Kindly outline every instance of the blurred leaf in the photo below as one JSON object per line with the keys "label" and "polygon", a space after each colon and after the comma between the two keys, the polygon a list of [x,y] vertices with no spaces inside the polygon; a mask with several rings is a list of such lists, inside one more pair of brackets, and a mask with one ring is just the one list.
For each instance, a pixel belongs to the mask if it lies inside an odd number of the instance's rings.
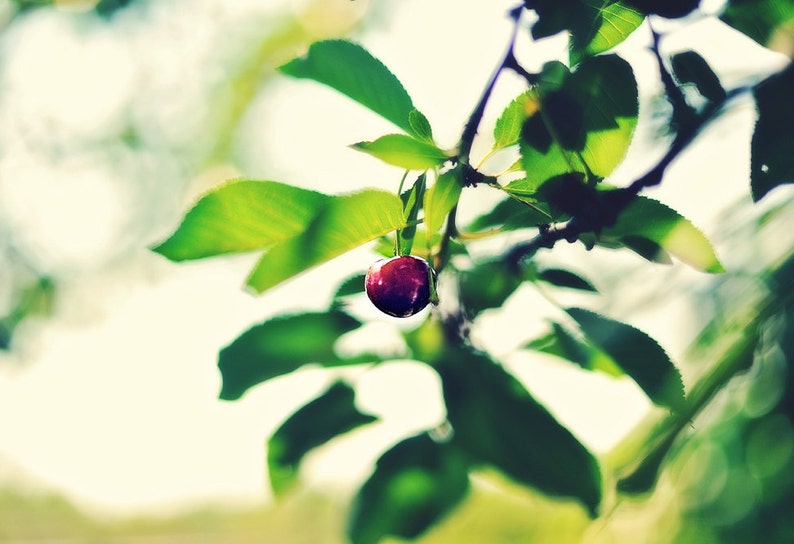
{"label": "blurred leaf", "polygon": [[351,145],[355,149],[367,153],[389,164],[409,170],[426,170],[442,165],[447,159],[446,154],[434,145],[403,134],[390,134],[381,137],[371,142],[361,142]]}
{"label": "blurred leaf", "polygon": [[362,293],[364,292],[365,273],[359,273],[361,274],[356,274],[348,278],[341,283],[334,294],[334,299],[337,299]]}
{"label": "blurred leaf", "polygon": [[679,411],[684,405],[684,390],[680,373],[658,343],[645,333],[631,326],[580,308],[567,308],[567,312],[579,325],[587,340],[610,356],[618,366],[637,383],[654,403]]}
{"label": "blurred leaf", "polygon": [[540,271],[537,277],[541,280],[556,286],[593,292],[597,292],[597,290],[589,281],[574,273],[567,270],[555,268],[549,268]]}
{"label": "blurred leaf", "polygon": [[494,466],[515,480],[553,496],[571,497],[579,500],[593,516],[597,513],[601,497],[601,478],[599,466],[590,452],[564,427],[557,422],[528,392],[517,380],[483,354],[461,347],[448,347],[441,360],[435,365],[441,377],[449,421],[454,431],[453,441],[475,461]]}
{"label": "blurred leaf", "polygon": [[359,412],[355,405],[355,394],[353,389],[346,383],[340,381],[335,383],[317,398],[306,404],[290,416],[275,432],[268,441],[267,456],[270,484],[275,494],[280,494],[289,488],[294,481],[300,464],[305,455],[315,448],[344,433],[377,420],[374,416]]}
{"label": "blurred leaf", "polygon": [[610,239],[630,239],[643,238],[650,241],[697,270],[714,273],[724,272],[724,269],[707,238],[688,220],[681,216],[678,212],[655,200],[641,196],[635,198],[620,214],[615,225],[602,230],[599,238]]}
{"label": "blurred leaf", "polygon": [[459,294],[462,304],[471,319],[486,309],[501,307],[507,299],[518,287],[522,282],[522,278],[502,261],[498,260],[476,262],[471,269],[459,271]]}
{"label": "blurred leaf", "polygon": [[671,60],[671,65],[673,73],[678,81],[682,84],[694,84],[700,94],[705,98],[713,103],[718,103],[726,98],[726,93],[718,77],[703,57],[696,52],[689,50],[674,55]]}
{"label": "blurred leaf", "polygon": [[358,328],[362,323],[340,310],[331,310],[327,312],[298,314],[277,317],[249,329],[220,351],[218,365],[222,378],[221,400],[237,400],[251,387],[272,378],[290,373],[310,363],[314,363],[326,366],[337,366],[362,362],[340,358],[333,349],[340,336]]}
{"label": "blurred leaf", "polygon": [[465,457],[452,444],[436,442],[427,434],[421,434],[402,441],[385,453],[378,461],[374,472],[360,490],[355,500],[349,526],[349,533],[353,544],[377,544],[384,536],[394,536],[409,539],[418,537],[439,520],[464,498],[469,488],[468,469]]}
{"label": "blurred leaf", "polygon": [[616,55],[602,55],[584,59],[575,71],[564,77],[561,86],[552,78],[548,84],[540,83],[541,108],[538,113],[527,118],[522,129],[521,138],[522,165],[530,183],[540,184],[555,176],[571,172],[578,172],[603,178],[610,174],[623,158],[630,142],[637,122],[638,108],[637,88],[632,69],[628,63]]}
{"label": "blurred leaf", "polygon": [[598,370],[613,376],[621,376],[625,374],[610,357],[600,350],[573,335],[568,329],[558,323],[552,323],[552,330],[549,334],[531,341],[524,345],[524,349],[532,350],[556,356],[574,363],[587,370]]}
{"label": "blurred leaf", "polygon": [[523,123],[526,118],[536,112],[539,106],[537,99],[533,97],[533,91],[526,91],[514,99],[504,110],[496,122],[494,128],[494,141],[493,149],[498,150],[518,143],[520,136]]}
{"label": "blurred leaf", "polygon": [[540,224],[548,223],[552,215],[539,211],[543,209],[539,203],[537,210],[533,205],[512,198],[508,198],[499,202],[489,211],[477,217],[466,228],[474,232],[486,230],[490,228],[502,228],[506,230],[516,230],[536,227]]}
{"label": "blurred leaf", "polygon": [[239,180],[226,183],[204,195],[186,215],[178,229],[166,240],[152,249],[173,261],[179,261],[204,258],[224,254],[245,252],[266,248],[296,235],[305,229],[320,209],[330,199],[327,195],[272,181]]}
{"label": "blurred leaf", "polygon": [[790,0],[730,0],[720,18],[729,25],[764,46],[768,46],[775,34],[776,30],[785,25],[794,25],[794,1]]}
{"label": "blurred leaf", "polygon": [[302,272],[397,229],[405,227],[405,219],[401,200],[394,194],[378,190],[365,190],[353,194],[329,198],[326,203],[304,231],[275,245],[263,255],[247,279],[247,284],[260,293]]}
{"label": "blurred leaf", "polygon": [[792,101],[792,89],[794,89],[794,64],[789,64],[785,70],[772,76],[757,86],[754,93],[758,111],[758,116],[751,142],[751,189],[753,200],[758,201],[778,185],[794,183],[794,156],[789,136],[794,125],[794,101]]}
{"label": "blurred leaf", "polygon": [[429,243],[429,238],[438,232],[453,207],[457,205],[462,189],[462,184],[459,176],[460,170],[456,168],[440,175],[433,186],[432,186],[425,192],[424,201],[424,209],[425,215],[424,220],[427,237]]}
{"label": "blurred leaf", "polygon": [[610,49],[621,43],[644,22],[645,15],[624,2],[617,2],[597,3],[603,5],[595,16],[591,28],[586,31],[579,31],[572,35],[570,47],[570,58],[572,66],[579,63],[583,58],[601,53]]}
{"label": "blurred leaf", "polygon": [[422,172],[412,186],[411,189],[401,194],[401,198],[403,202],[406,222],[410,225],[402,229],[397,232],[398,239],[399,254],[410,254],[413,247],[413,243],[416,235],[418,214],[423,204],[424,196],[426,185],[426,174]]}
{"label": "blurred leaf", "polygon": [[411,112],[415,109],[410,97],[400,82],[388,68],[359,45],[344,40],[328,40],[313,43],[304,57],[295,59],[280,67],[281,72],[292,77],[311,79],[326,85],[342,93],[390,121],[407,132],[419,136],[410,122]]}

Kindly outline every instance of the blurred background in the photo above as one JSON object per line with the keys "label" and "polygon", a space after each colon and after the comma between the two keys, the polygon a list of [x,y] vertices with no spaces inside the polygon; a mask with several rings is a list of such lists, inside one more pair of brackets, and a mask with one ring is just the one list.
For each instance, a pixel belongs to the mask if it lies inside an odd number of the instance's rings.
{"label": "blurred background", "polygon": [[[396,190],[401,173],[347,147],[394,130],[385,122],[328,89],[279,76],[274,69],[323,37],[347,37],[360,42],[396,74],[431,122],[440,145],[452,146],[502,51],[511,25],[505,14],[514,1],[462,3],[449,0],[168,0],[0,0],[0,459],[0,542],[342,542],[347,502],[381,450],[407,431],[438,420],[438,390],[428,372],[409,362],[388,365],[362,379],[361,403],[386,418],[373,434],[357,434],[307,460],[303,489],[277,504],[269,499],[264,442],[285,416],[328,383],[324,372],[309,370],[262,385],[234,404],[218,400],[217,352],[249,326],[282,311],[325,307],[339,278],[367,267],[373,253],[359,249],[258,298],[242,290],[242,282],[256,255],[174,265],[146,249],[171,233],[198,194],[232,177],[272,179],[336,194],[367,186]],[[457,513],[425,537],[426,542],[755,542],[762,533],[769,542],[794,542],[794,527],[785,514],[794,508],[794,429],[791,422],[790,325],[782,313],[761,357],[716,397],[692,428],[697,431],[675,451],[652,495],[621,502],[609,515],[591,524],[580,512],[492,477],[484,478]],[[607,296],[598,304],[655,336],[681,366],[688,386],[709,366],[723,332],[735,329],[772,289],[767,281],[789,259],[794,243],[790,187],[781,187],[757,206],[749,204],[749,143],[755,116],[752,100],[743,100],[726,113],[671,168],[663,186],[648,193],[685,214],[711,238],[729,273],[715,278],[676,266],[655,266],[615,252],[562,247],[543,257],[585,272]],[[528,332],[505,329],[501,313],[479,322],[475,337],[509,364],[537,396],[594,451],[608,459],[653,410],[633,383],[577,372],[549,356],[512,352]],[[697,47],[727,86],[782,67],[787,59],[699,14],[697,22],[664,24],[666,52]],[[642,95],[638,138],[612,183],[629,182],[663,152],[659,137],[665,106],[642,29],[620,48],[635,68]],[[530,46],[525,35],[518,55],[530,70],[564,52],[564,42],[555,38]],[[535,317],[528,330],[543,324],[543,298],[522,291],[502,313]],[[484,128],[522,88],[520,81],[507,78],[497,88]],[[716,13],[723,2],[702,2],[703,13]],[[485,129],[474,154],[490,148]]]}

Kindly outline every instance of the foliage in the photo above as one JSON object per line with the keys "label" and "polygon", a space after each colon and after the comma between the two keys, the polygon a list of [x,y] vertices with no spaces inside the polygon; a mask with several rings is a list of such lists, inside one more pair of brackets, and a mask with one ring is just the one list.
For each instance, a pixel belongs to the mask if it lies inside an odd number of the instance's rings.
{"label": "foliage", "polygon": [[[685,393],[681,375],[662,347],[644,331],[588,309],[559,307],[566,322],[553,322],[549,333],[526,344],[525,348],[554,354],[582,368],[630,377],[667,416],[640,449],[610,472],[496,359],[473,344],[468,331],[484,311],[502,306],[520,287],[549,285],[595,292],[592,282],[567,269],[540,269],[534,257],[562,241],[632,251],[652,262],[671,262],[675,258],[707,274],[725,270],[705,235],[674,209],[639,193],[662,182],[667,168],[739,94],[751,95],[757,103],[758,119],[752,141],[751,193],[759,201],[781,184],[794,182],[794,167],[785,136],[794,122],[789,98],[794,85],[792,65],[752,85],[726,89],[703,57],[691,50],[663,59],[653,27],[657,16],[679,18],[693,12],[698,2],[527,0],[509,14],[515,25],[508,50],[463,128],[458,146],[447,150],[434,141],[431,123],[417,108],[396,75],[360,45],[342,40],[319,41],[280,69],[285,76],[316,81],[348,97],[402,130],[351,147],[405,171],[394,194],[372,189],[338,195],[319,193],[272,181],[236,180],[210,191],[195,204],[174,234],[153,249],[174,261],[257,251],[262,253],[246,283],[260,293],[348,251],[375,241],[399,254],[420,253],[431,261],[449,295],[412,327],[399,328],[408,351],[390,356],[368,353],[343,358],[334,349],[340,337],[363,327],[346,302],[361,295],[361,276],[342,282],[327,310],[279,316],[252,327],[220,352],[221,397],[232,401],[262,382],[315,363],[330,368],[409,358],[429,365],[439,375],[448,418],[440,428],[405,438],[382,455],[355,502],[348,532],[355,543],[373,543],[388,535],[413,539],[428,529],[467,496],[470,473],[487,468],[560,500],[579,504],[591,517],[603,513],[605,495],[648,491],[655,483],[660,467],[687,425],[731,377],[747,367],[761,339],[752,328],[708,376]],[[641,106],[633,67],[613,50],[632,33],[650,30],[663,90],[671,106],[672,139],[666,153],[647,172],[623,188],[607,183],[632,143]],[[291,480],[304,455],[339,435],[375,420],[355,407],[354,385],[340,381],[295,413],[272,436],[267,457],[273,487],[280,492]],[[472,165],[471,149],[495,84],[506,70],[525,78],[528,89],[506,105],[493,127],[494,147],[480,165]],[[535,41],[564,32],[570,37],[566,62],[550,59],[537,74],[527,71],[515,58],[516,36],[528,11],[536,16],[529,32]],[[787,2],[772,3],[753,20],[745,2],[733,1],[723,11],[725,23],[765,44],[776,28],[791,21]],[[494,191],[505,199],[466,225],[459,225],[457,210],[465,193]],[[466,251],[480,240],[512,231],[525,234],[500,254],[478,257]],[[501,176],[483,175],[489,156],[508,147],[521,155],[516,164]],[[699,98],[691,103],[682,88],[692,86]],[[754,326],[771,318],[763,313]]]}

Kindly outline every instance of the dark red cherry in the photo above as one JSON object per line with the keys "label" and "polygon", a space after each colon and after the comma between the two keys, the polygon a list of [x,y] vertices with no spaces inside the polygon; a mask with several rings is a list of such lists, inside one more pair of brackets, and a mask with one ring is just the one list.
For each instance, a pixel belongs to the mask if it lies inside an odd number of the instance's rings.
{"label": "dark red cherry", "polygon": [[370,300],[378,309],[387,314],[396,317],[408,317],[417,313],[426,307],[429,302],[431,293],[431,270],[427,262],[423,259],[409,255],[378,260],[370,266],[365,278],[365,290]]}

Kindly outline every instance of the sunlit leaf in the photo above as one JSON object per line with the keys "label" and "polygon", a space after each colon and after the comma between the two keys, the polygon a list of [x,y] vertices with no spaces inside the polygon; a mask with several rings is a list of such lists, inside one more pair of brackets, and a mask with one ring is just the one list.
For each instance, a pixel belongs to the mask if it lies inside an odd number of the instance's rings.
{"label": "sunlit leaf", "polygon": [[771,77],[759,85],[754,91],[758,112],[758,116],[751,143],[751,187],[753,200],[758,201],[778,185],[794,183],[794,153],[792,149],[790,135],[794,122],[794,101],[792,101],[792,89],[794,89],[794,64],[790,64],[785,70]]}
{"label": "sunlit leaf", "polygon": [[425,192],[424,203],[425,218],[424,220],[426,232],[428,237],[434,235],[441,227],[448,214],[457,203],[461,194],[462,186],[458,169],[454,169],[440,175],[436,181],[436,183]]}
{"label": "sunlit leaf", "polygon": [[266,248],[294,236],[304,230],[319,210],[330,199],[327,195],[272,181],[239,180],[227,183],[205,194],[185,216],[179,228],[166,240],[152,249],[173,261],[197,259],[224,254],[245,252]]}
{"label": "sunlit leaf", "polygon": [[353,194],[331,198],[303,232],[274,246],[264,254],[247,279],[247,284],[258,292],[262,292],[298,274],[390,232],[406,226],[401,199],[394,194],[378,190],[365,190]]}
{"label": "sunlit leaf", "polygon": [[788,27],[789,41],[793,32],[794,20],[794,1],[790,0],[730,0],[720,17],[725,22],[764,46],[769,46],[779,29]]}
{"label": "sunlit leaf", "polygon": [[220,351],[218,365],[222,378],[221,400],[233,400],[239,398],[249,388],[266,380],[292,372],[308,364],[313,363],[329,366],[336,366],[356,362],[341,358],[334,352],[334,345],[340,336],[361,326],[359,321],[343,312],[336,310],[327,312],[299,314],[274,318],[249,329]]}
{"label": "sunlit leaf", "polygon": [[432,143],[433,141],[433,137],[432,128],[428,120],[423,113],[416,109],[412,109],[409,113],[409,124],[415,137],[420,140]]}
{"label": "sunlit leaf", "polygon": [[539,106],[538,102],[534,97],[532,91],[527,91],[516,98],[506,107],[496,122],[494,128],[494,150],[501,149],[518,143],[520,136],[522,126],[525,119],[536,112]]}
{"label": "sunlit leaf", "polygon": [[288,489],[294,481],[301,462],[305,455],[315,448],[340,435],[376,420],[374,416],[362,413],[355,407],[355,391],[347,384],[341,381],[335,383],[319,396],[296,411],[278,428],[268,441],[267,458],[270,484],[275,494],[279,494]]}
{"label": "sunlit leaf", "polygon": [[617,365],[638,384],[654,403],[674,409],[680,409],[684,402],[684,390],[680,374],[668,356],[658,343],[645,333],[631,326],[580,308],[567,308],[567,312],[579,325],[587,340],[610,356]]}
{"label": "sunlit leaf", "polygon": [[370,142],[360,142],[350,146],[355,149],[369,154],[389,164],[409,170],[426,170],[443,164],[448,158],[445,153],[434,145],[403,134],[389,134]]}
{"label": "sunlit leaf", "polygon": [[537,402],[517,380],[483,354],[464,348],[447,348],[443,360],[434,364],[441,377],[449,421],[454,430],[453,441],[477,463],[494,466],[516,481],[533,487],[547,494],[578,499],[592,515],[596,514],[601,498],[601,478],[598,463],[589,451],[541,405]]}
{"label": "sunlit leaf", "polygon": [[421,434],[402,441],[388,451],[379,459],[372,475],[363,486],[356,497],[350,520],[349,533],[353,544],[376,544],[388,535],[414,540],[440,519],[465,497],[469,487],[468,467],[465,457],[450,443],[435,442],[428,434]]}
{"label": "sunlit leaf", "polygon": [[553,177],[574,171],[602,178],[608,176],[624,157],[636,126],[638,111],[638,91],[632,68],[627,62],[615,55],[600,55],[587,58],[578,65],[576,70],[563,78],[561,84],[554,78],[545,86],[542,82],[539,88],[541,104],[539,112],[527,118],[522,128],[520,147],[523,166],[528,182],[540,184]]}
{"label": "sunlit leaf", "polygon": [[419,136],[410,122],[411,112],[415,109],[410,97],[400,82],[386,66],[359,45],[344,40],[327,40],[313,43],[305,56],[295,59],[280,67],[281,72],[292,77],[311,79],[324,84],[346,95],[408,132]]}
{"label": "sunlit leaf", "polygon": [[696,269],[707,272],[716,273],[723,272],[724,269],[707,238],[689,221],[674,210],[655,200],[644,197],[636,197],[620,214],[615,225],[603,229],[601,236],[607,239],[644,238],[657,245],[677,258]]}
{"label": "sunlit leaf", "polygon": [[598,54],[608,50],[625,41],[631,33],[635,31],[645,19],[645,15],[634,8],[622,2],[596,2],[589,0],[588,3],[597,7],[599,11],[594,15],[591,28],[586,30],[582,29],[572,34],[570,46],[570,57],[572,66],[578,63],[585,57]]}
{"label": "sunlit leaf", "polygon": [[412,249],[417,230],[416,220],[417,221],[419,212],[423,205],[426,182],[426,174],[422,173],[418,177],[410,189],[400,195],[404,205],[404,211],[408,225],[405,229],[400,229],[397,234],[399,250],[400,254],[410,254]]}

